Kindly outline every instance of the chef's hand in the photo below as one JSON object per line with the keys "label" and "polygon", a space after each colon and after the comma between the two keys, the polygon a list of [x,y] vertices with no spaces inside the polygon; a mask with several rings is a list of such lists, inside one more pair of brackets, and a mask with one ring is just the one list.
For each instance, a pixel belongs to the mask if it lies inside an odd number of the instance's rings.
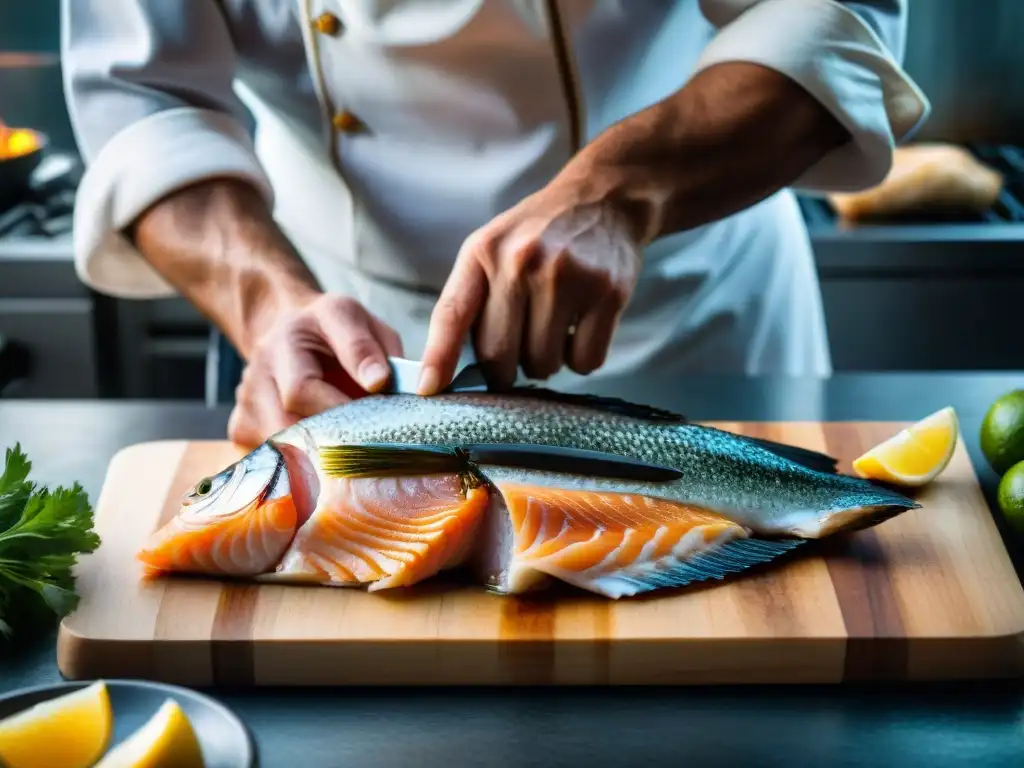
{"label": "chef's hand", "polygon": [[544,380],[564,367],[586,375],[602,365],[621,315],[635,287],[642,258],[629,221],[607,201],[582,196],[574,183],[549,185],[479,229],[466,239],[432,314],[424,355],[419,394],[435,394],[450,383],[466,338],[475,328],[475,351],[492,387],[512,386],[520,366],[527,377]]}
{"label": "chef's hand", "polygon": [[402,355],[402,344],[397,333],[353,299],[335,294],[313,294],[276,315],[250,350],[248,362],[236,391],[236,401],[228,425],[229,438],[240,445],[254,447],[275,432],[300,420],[381,388],[386,384],[390,373],[385,357]]}
{"label": "chef's hand", "polygon": [[255,187],[236,179],[209,179],[175,191],[141,214],[127,232],[147,261],[219,328],[247,362],[229,421],[228,437],[244,447],[254,447],[286,426],[368,392],[380,390],[389,377],[386,355],[402,355],[402,345],[396,332],[351,298],[324,292],[274,219],[270,204]]}
{"label": "chef's hand", "polygon": [[601,365],[625,303],[634,288],[640,263],[639,249],[662,236],[691,229],[738,212],[793,183],[830,152],[851,140],[850,133],[821,102],[790,78],[770,68],[746,62],[725,62],[703,69],[675,93],[607,128],[574,156],[548,186],[473,234],[463,247],[431,319],[420,391],[431,395],[449,383],[466,335],[476,325],[476,349],[481,362],[492,363],[496,384],[512,383],[517,362],[530,377],[544,378],[565,364],[583,374]]}

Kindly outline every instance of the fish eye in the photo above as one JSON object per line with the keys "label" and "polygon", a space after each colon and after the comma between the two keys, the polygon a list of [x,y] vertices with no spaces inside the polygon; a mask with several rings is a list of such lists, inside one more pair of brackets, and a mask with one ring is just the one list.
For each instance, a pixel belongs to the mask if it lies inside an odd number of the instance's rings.
{"label": "fish eye", "polygon": [[266,493],[268,488],[278,477],[284,461],[275,450],[269,448],[259,450],[233,464],[217,474],[200,479],[185,495],[180,504],[190,520],[205,520],[232,515],[254,503]]}
{"label": "fish eye", "polygon": [[201,498],[209,495],[214,488],[215,482],[218,478],[216,477],[205,477],[196,484],[188,495],[193,498]]}
{"label": "fish eye", "polygon": [[224,488],[231,473],[223,473],[203,478],[190,489],[185,495],[183,502],[185,506],[197,505],[205,505],[211,502],[216,496],[220,495],[220,491]]}

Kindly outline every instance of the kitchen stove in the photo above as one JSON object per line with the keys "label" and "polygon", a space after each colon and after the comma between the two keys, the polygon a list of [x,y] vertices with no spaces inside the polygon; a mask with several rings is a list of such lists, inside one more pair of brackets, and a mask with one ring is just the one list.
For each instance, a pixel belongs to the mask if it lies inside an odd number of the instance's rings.
{"label": "kitchen stove", "polygon": [[[930,226],[973,225],[1024,225],[1024,147],[1011,145],[974,143],[962,145],[980,161],[1002,174],[1005,180],[1004,188],[994,205],[978,213],[966,212],[955,215],[941,213],[929,214],[919,212],[882,222],[864,223],[853,225],[840,224],[834,211],[826,200],[819,198],[801,198],[801,206],[809,227],[816,229],[840,226],[844,228],[865,231],[873,228],[914,225]],[[1018,240],[1024,239],[1023,233],[1015,227],[1010,230],[1002,230],[1004,235],[1011,236]]]}
{"label": "kitchen stove", "polygon": [[822,294],[835,371],[986,370],[1020,370],[1024,365],[1024,352],[1018,340],[1020,295],[1024,295],[1024,146],[967,142],[964,146],[979,159],[1005,174],[1004,192],[993,206],[977,215],[919,215],[854,223],[843,222],[823,198],[800,198],[813,247]]}
{"label": "kitchen stove", "polygon": [[981,161],[1003,174],[1006,181],[1004,188],[994,206],[984,212],[976,219],[980,222],[999,224],[1004,223],[1015,224],[1024,223],[1024,148],[1011,145],[993,145],[971,144],[966,147]]}
{"label": "kitchen stove", "polygon": [[923,281],[952,278],[958,275],[996,280],[1005,278],[1020,279],[1024,274],[1024,145],[968,143],[962,145],[979,159],[1004,174],[1004,188],[995,204],[978,214],[916,214],[851,223],[839,218],[826,199],[819,197],[801,197],[799,202],[814,246],[816,263],[822,279],[849,277],[871,279],[883,275]]}
{"label": "kitchen stove", "polygon": [[71,234],[74,198],[83,172],[82,162],[77,156],[67,153],[54,153],[47,156],[35,170],[26,193],[6,206],[0,206],[0,241],[6,238],[37,238],[52,239]]}
{"label": "kitchen stove", "polygon": [[[34,171],[29,190],[14,203],[0,206],[0,337],[7,337],[7,347],[18,352],[20,379],[4,389],[4,356],[0,353],[0,385],[4,397],[109,397],[202,398],[205,393],[205,357],[210,328],[204,318],[183,300],[129,301],[98,294],[83,284],[74,270],[72,234],[74,199],[84,171],[79,155],[50,151]],[[28,374],[24,362],[26,353],[31,363]]]}
{"label": "kitchen stove", "polygon": [[83,169],[77,155],[49,151],[34,171],[27,189],[14,200],[0,206],[0,336],[3,340],[0,350],[0,397],[95,397],[101,394],[96,328],[97,306],[92,293],[78,279],[74,271],[71,230],[74,199]]}

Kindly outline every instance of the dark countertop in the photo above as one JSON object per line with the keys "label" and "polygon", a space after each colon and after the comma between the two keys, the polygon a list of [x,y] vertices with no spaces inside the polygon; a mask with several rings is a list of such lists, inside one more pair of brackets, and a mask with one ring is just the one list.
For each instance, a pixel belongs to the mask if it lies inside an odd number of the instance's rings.
{"label": "dark countertop", "polygon": [[[306,767],[439,765],[512,766],[709,764],[747,766],[1007,766],[1020,764],[1024,748],[1024,686],[1020,682],[979,684],[843,687],[830,686],[675,689],[300,690],[212,691],[242,716],[257,737],[263,767],[298,763]],[[996,478],[981,459],[977,443],[978,426],[988,405],[1003,392],[1024,386],[1024,374],[839,375],[828,381],[787,380],[685,379],[666,371],[660,379],[609,384],[596,391],[674,409],[700,420],[915,420],[951,403],[957,409],[966,442],[991,505]],[[157,438],[222,438],[228,410],[208,410],[200,404],[0,401],[0,448],[19,440],[34,463],[33,475],[45,483],[81,482],[95,500],[111,455],[126,445]],[[59,680],[52,637],[27,651],[0,659],[0,692]],[[1021,545],[1009,537],[1008,546],[1021,574]]]}

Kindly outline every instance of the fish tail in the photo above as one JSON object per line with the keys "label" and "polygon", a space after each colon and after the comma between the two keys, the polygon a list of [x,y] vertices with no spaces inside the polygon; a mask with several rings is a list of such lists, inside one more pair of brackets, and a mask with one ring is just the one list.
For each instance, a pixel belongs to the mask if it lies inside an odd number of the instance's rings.
{"label": "fish tail", "polygon": [[812,510],[798,516],[795,521],[785,530],[785,534],[811,539],[819,539],[839,534],[851,533],[877,525],[906,512],[921,507],[916,501],[896,491],[860,478],[840,475],[833,479],[840,483],[833,499],[824,509]]}
{"label": "fish tail", "polygon": [[887,502],[878,504],[865,504],[835,509],[823,515],[807,517],[788,531],[793,535],[807,539],[820,539],[837,535],[852,533],[870,528],[913,509],[920,508],[919,504],[912,502],[905,504]]}

